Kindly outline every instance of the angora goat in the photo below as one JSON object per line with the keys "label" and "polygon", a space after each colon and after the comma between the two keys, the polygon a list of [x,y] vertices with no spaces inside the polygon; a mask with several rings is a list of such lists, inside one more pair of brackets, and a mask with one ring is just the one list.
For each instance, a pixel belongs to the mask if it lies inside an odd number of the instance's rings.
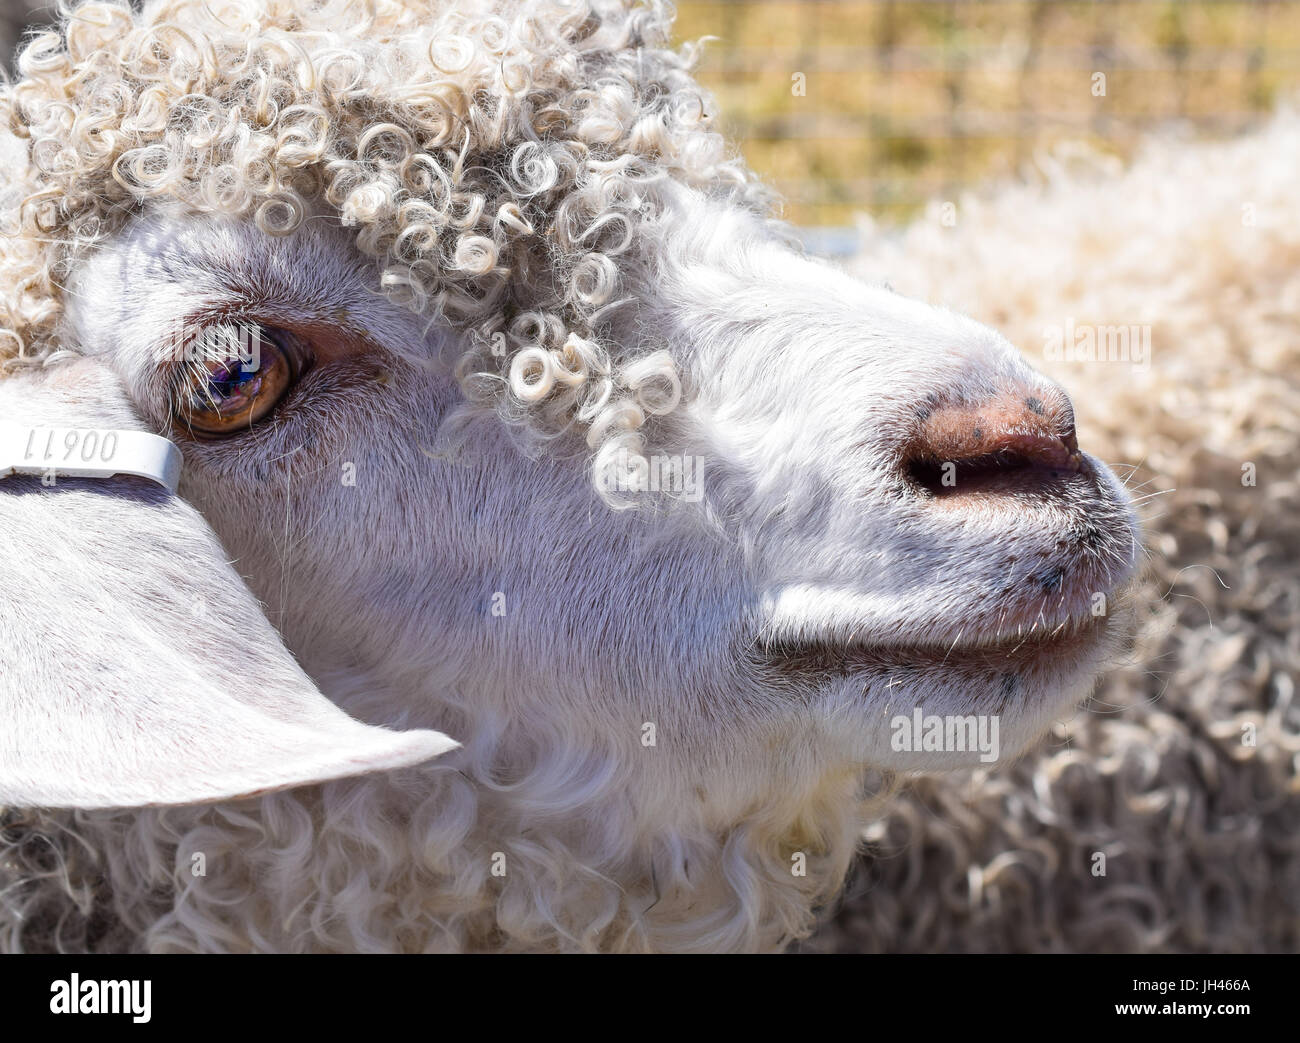
{"label": "angora goat", "polygon": [[[805,259],[770,216],[767,196],[707,125],[709,102],[689,76],[689,54],[670,50],[664,6],[572,3],[310,4],[178,0],[130,9],[88,2],[28,45],[0,102],[20,147],[9,167],[0,318],[7,366],[0,402],[31,475],[0,482],[4,597],[0,801],[6,802],[2,936],[8,948],[199,950],[771,949],[806,933],[843,878],[869,810],[900,773],[1011,758],[1082,699],[1127,635],[1125,595],[1138,555],[1135,516],[1116,476],[1078,446],[1070,400],[991,329]],[[139,478],[68,478],[90,431],[166,434],[185,457],[179,498]]]}

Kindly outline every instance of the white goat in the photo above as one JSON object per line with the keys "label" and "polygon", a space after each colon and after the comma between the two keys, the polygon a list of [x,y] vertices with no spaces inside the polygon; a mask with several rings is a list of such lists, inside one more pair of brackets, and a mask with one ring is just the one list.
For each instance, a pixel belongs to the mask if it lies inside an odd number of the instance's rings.
{"label": "white goat", "polygon": [[12,477],[1,483],[0,802],[10,805],[0,851],[0,935],[9,949],[769,949],[805,933],[846,872],[867,807],[895,772],[975,763],[975,750],[900,738],[915,715],[992,720],[997,755],[1015,754],[1086,694],[1124,628],[1114,600],[1134,569],[1137,529],[1119,482],[1076,445],[1070,401],[991,330],[805,259],[766,216],[767,197],[709,129],[687,57],[665,48],[671,16],[660,4],[391,2],[330,7],[262,0],[172,0],[143,9],[87,2],[29,45],[0,101],[27,160],[13,160],[0,269],[0,325],[10,336],[0,415],[20,429],[154,430],[179,444],[186,465],[178,499],[142,480]]}

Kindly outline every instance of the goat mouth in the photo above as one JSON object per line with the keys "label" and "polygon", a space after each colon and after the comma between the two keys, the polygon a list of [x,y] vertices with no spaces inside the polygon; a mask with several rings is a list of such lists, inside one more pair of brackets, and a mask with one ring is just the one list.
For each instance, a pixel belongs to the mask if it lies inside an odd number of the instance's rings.
{"label": "goat mouth", "polygon": [[1093,482],[1092,469],[1081,453],[1071,452],[1062,444],[1047,449],[1006,447],[951,461],[943,461],[932,457],[920,456],[907,461],[906,472],[911,483],[927,495],[936,498],[961,497],[977,494],[1026,494],[1050,495],[1065,482],[1074,481]]}
{"label": "goat mouth", "polygon": [[963,642],[960,637],[949,643],[890,644],[877,642],[839,641],[818,638],[778,639],[762,644],[757,650],[764,667],[788,676],[851,676],[902,668],[995,671],[1017,670],[1052,660],[1065,661],[1076,659],[1095,649],[1110,625],[1106,617],[1091,617],[1048,627],[1035,627],[976,641]]}

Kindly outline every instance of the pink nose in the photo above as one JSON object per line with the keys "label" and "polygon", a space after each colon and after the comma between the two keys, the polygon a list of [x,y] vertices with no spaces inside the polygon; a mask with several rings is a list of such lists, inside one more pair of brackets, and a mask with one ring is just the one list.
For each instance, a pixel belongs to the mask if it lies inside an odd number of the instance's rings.
{"label": "pink nose", "polygon": [[1013,389],[982,402],[941,405],[928,412],[904,455],[909,474],[921,487],[936,496],[1015,494],[1030,491],[1045,491],[1085,469],[1076,438],[1073,408],[1065,393],[1051,386]]}

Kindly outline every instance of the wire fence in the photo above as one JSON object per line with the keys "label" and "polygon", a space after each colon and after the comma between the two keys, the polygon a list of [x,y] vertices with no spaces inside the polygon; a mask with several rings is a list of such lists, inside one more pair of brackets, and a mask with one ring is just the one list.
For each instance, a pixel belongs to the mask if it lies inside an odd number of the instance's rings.
{"label": "wire fence", "polygon": [[690,0],[679,4],[679,37],[716,36],[705,52],[700,78],[715,92],[725,131],[741,143],[748,159],[787,200],[787,217],[804,226],[847,226],[860,211],[886,220],[907,218],[929,199],[948,198],[975,182],[1015,174],[1037,151],[1067,140],[1083,141],[1101,151],[1126,156],[1151,129],[1177,123],[1193,134],[1224,137],[1250,128],[1300,86],[1300,3],[1289,0]]}

